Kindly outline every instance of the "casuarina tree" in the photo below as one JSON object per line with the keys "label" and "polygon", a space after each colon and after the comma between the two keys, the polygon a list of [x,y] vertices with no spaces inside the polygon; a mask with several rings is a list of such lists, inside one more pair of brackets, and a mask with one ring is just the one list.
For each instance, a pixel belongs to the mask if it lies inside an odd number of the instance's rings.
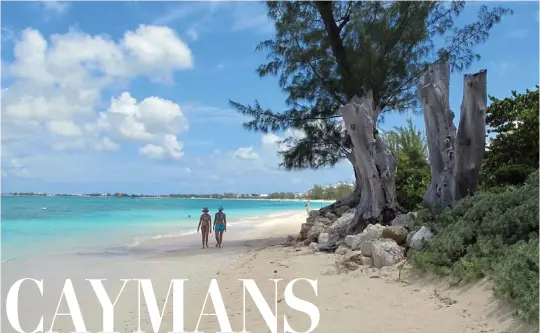
{"label": "casuarina tree", "polygon": [[452,70],[463,70],[480,57],[474,51],[474,46],[486,40],[490,30],[509,10],[499,7],[480,6],[476,21],[458,27],[455,21],[465,7],[465,1],[445,2],[441,1],[387,2],[356,1],[352,2],[314,1],[280,2],[268,1],[268,16],[275,24],[275,37],[259,44],[257,50],[267,52],[268,61],[256,70],[261,77],[278,76],[280,86],[287,95],[285,110],[267,110],[256,101],[252,106],[230,101],[232,106],[252,119],[244,124],[246,129],[265,132],[279,132],[289,129],[303,130],[305,136],[285,138],[287,144],[281,154],[283,158],[282,166],[287,169],[319,168],[334,165],[342,159],[348,159],[353,166],[356,178],[356,188],[351,196],[327,208],[334,209],[341,205],[356,207],[356,216],[343,232],[347,234],[358,232],[369,223],[387,223],[394,218],[398,210],[395,187],[396,164],[393,156],[378,132],[377,125],[387,112],[419,111],[419,100],[416,94],[416,85],[421,74],[433,63],[450,63]]}

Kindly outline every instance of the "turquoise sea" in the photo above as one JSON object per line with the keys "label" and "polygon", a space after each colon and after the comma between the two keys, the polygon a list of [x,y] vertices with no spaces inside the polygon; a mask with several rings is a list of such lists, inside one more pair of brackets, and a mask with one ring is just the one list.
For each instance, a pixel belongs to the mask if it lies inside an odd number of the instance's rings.
{"label": "turquoise sea", "polygon": [[[6,196],[1,198],[1,258],[2,262],[45,254],[78,253],[97,251],[120,252],[135,248],[144,240],[185,235],[195,233],[202,208],[208,207],[212,215],[222,206],[230,222],[255,220],[263,216],[273,215],[305,209],[303,201],[186,199],[160,198],[78,197],[18,197]],[[312,208],[316,208],[319,203],[312,203]]]}

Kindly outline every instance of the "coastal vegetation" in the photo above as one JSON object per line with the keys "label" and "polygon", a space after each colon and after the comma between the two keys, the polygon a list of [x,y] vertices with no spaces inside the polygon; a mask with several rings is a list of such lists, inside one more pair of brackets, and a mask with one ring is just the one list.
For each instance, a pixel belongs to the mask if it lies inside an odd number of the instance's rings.
{"label": "coastal vegetation", "polygon": [[[479,56],[473,48],[488,39],[490,30],[510,11],[504,8],[481,6],[476,21],[460,26],[455,25],[457,16],[463,11],[466,2],[320,2],[267,2],[268,14],[275,24],[275,38],[261,42],[257,50],[267,52],[268,62],[258,67],[260,77],[277,76],[282,89],[287,95],[285,111],[269,110],[256,102],[252,105],[230,102],[241,114],[252,118],[243,125],[248,130],[267,132],[302,131],[302,136],[291,135],[283,141],[282,166],[289,170],[332,166],[344,159],[351,161],[355,174],[355,187],[350,195],[310,214],[296,239],[318,251],[360,251],[354,260],[346,256],[347,267],[369,264],[379,267],[398,263],[407,249],[413,266],[442,275],[454,275],[460,280],[472,280],[487,277],[493,281],[495,294],[516,304],[520,318],[538,323],[538,111],[538,89],[499,100],[488,95],[486,70],[464,76],[463,100],[457,129],[449,103],[450,72],[466,70]],[[409,120],[406,125],[384,133],[378,128],[386,112],[424,112],[425,137]]]}

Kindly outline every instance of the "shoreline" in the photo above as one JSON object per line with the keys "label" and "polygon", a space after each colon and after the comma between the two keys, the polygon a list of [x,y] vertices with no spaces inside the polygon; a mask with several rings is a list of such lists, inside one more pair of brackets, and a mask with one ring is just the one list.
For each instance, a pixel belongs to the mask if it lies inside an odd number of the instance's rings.
{"label": "shoreline", "polygon": [[224,198],[202,197],[191,197],[157,196],[138,196],[134,197],[128,196],[115,196],[113,195],[109,196],[77,195],[55,195],[51,194],[35,195],[18,195],[2,194],[0,197],[51,197],[58,198],[62,197],[71,198],[109,198],[121,199],[119,198],[128,199],[166,199],[189,200],[249,200],[272,201],[304,202],[309,200],[310,202],[319,203],[328,203],[330,204],[336,201],[338,199],[310,199],[306,198],[288,199],[281,199],[260,197],[240,198],[242,197],[234,198]]}

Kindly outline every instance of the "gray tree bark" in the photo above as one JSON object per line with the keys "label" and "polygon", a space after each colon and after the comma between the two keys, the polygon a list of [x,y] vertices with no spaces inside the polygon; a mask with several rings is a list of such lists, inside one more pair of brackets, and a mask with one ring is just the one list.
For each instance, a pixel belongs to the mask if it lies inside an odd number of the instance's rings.
{"label": "gray tree bark", "polygon": [[370,223],[377,223],[387,224],[395,217],[397,205],[395,183],[396,166],[393,155],[377,132],[376,127],[376,122],[381,110],[374,105],[372,94],[370,91],[366,96],[359,98],[355,96],[347,105],[341,107],[339,111],[343,118],[347,132],[350,137],[356,170],[361,184],[359,201],[356,207],[356,215],[346,231],[347,234],[353,234],[362,230]]}
{"label": "gray tree bark", "polygon": [[417,88],[418,94],[422,102],[431,170],[431,181],[424,198],[425,204],[443,209],[452,205],[454,201],[473,191],[477,185],[480,166],[484,155],[485,133],[485,110],[487,102],[486,87],[486,71],[465,76],[464,94],[458,135],[456,138],[456,129],[453,123],[454,113],[450,110],[449,101],[450,64],[434,64],[420,77]]}
{"label": "gray tree bark", "polygon": [[482,70],[480,72],[464,76],[463,98],[461,108],[459,125],[456,138],[456,158],[454,194],[454,200],[458,200],[473,193],[478,183],[479,174],[485,151],[485,136],[486,134],[485,123],[487,103],[487,70]]}

